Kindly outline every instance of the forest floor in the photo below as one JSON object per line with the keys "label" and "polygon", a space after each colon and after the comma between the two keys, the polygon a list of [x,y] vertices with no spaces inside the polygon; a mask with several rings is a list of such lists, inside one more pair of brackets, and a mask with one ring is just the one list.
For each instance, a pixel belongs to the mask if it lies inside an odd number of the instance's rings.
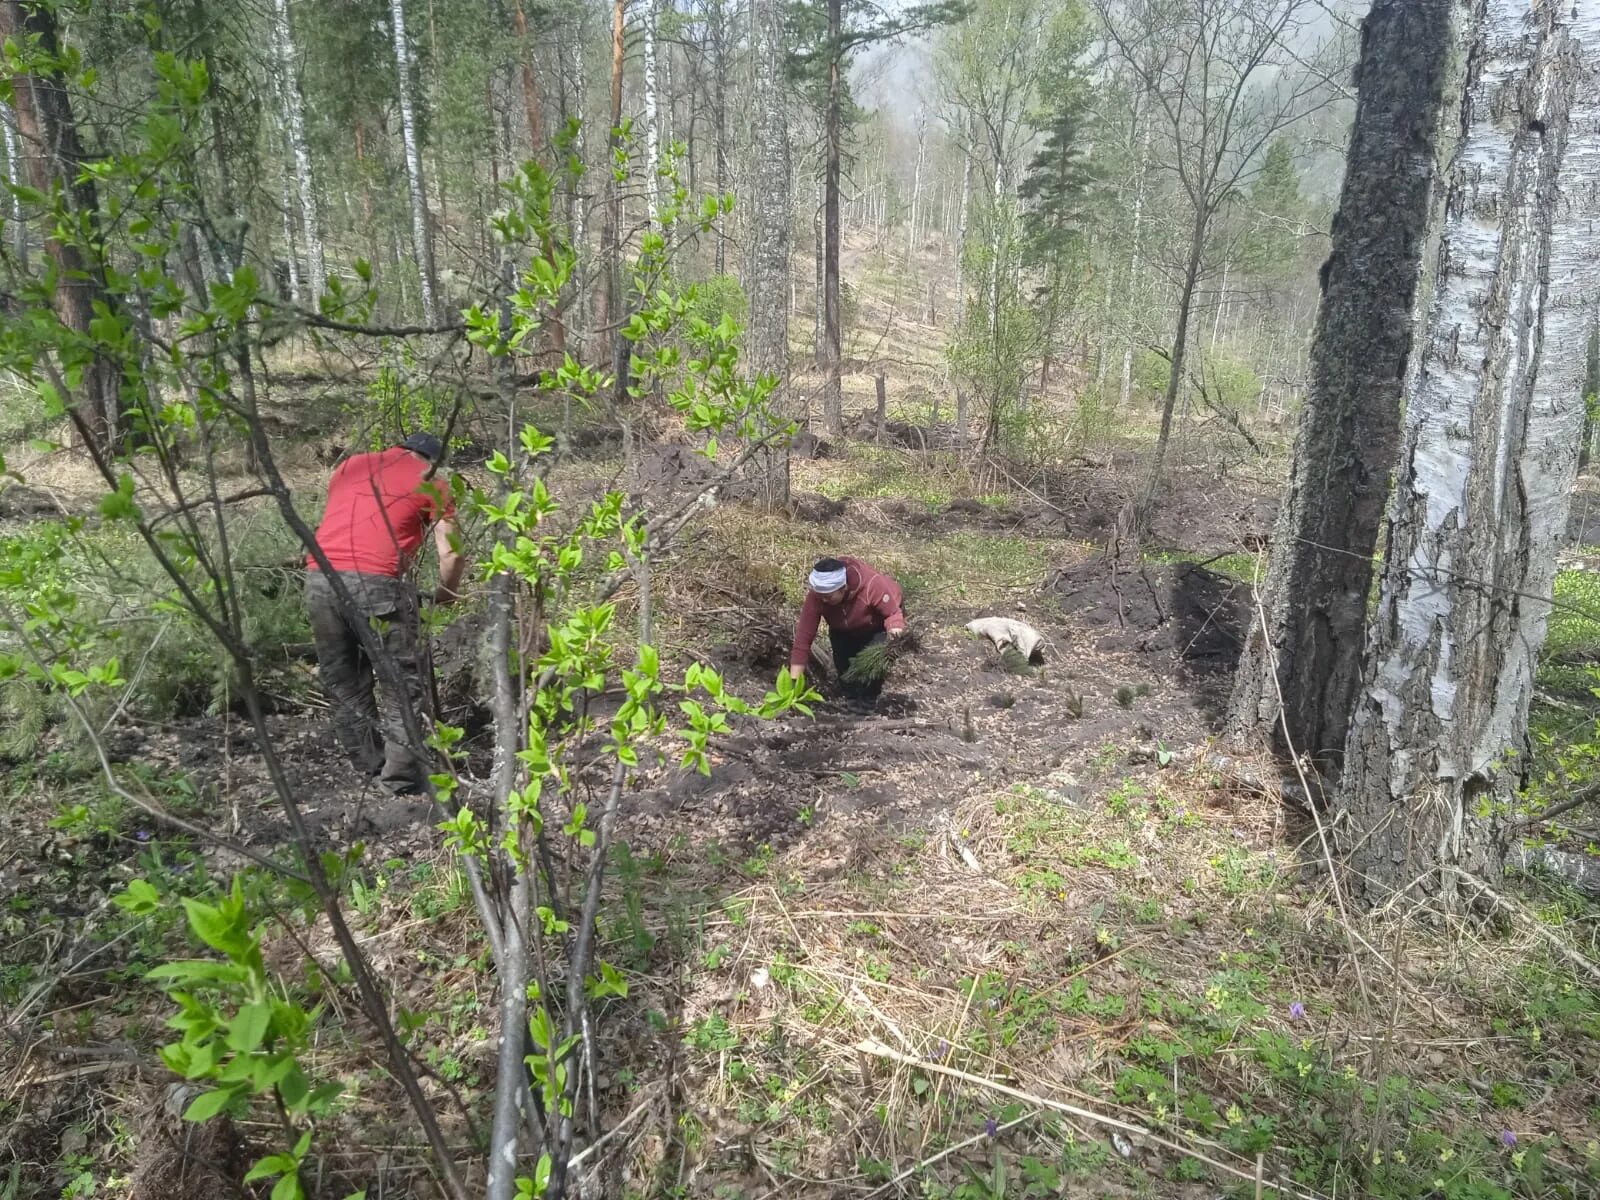
{"label": "forest floor", "polygon": [[[586,1195],[716,1197],[1377,1197],[1469,1199],[1600,1196],[1600,1005],[1597,909],[1548,880],[1524,879],[1491,922],[1450,919],[1424,905],[1356,916],[1332,884],[1318,818],[1240,781],[1276,776],[1215,744],[1282,461],[1239,454],[1226,432],[1186,423],[1151,539],[1134,565],[1102,553],[1118,509],[1139,482],[1140,439],[1076,435],[1059,456],[973,473],[944,453],[856,438],[794,468],[794,504],[781,513],[722,503],[693,525],[657,572],[658,638],[669,664],[713,663],[740,695],[759,696],[785,660],[807,563],[825,553],[855,553],[901,579],[920,648],[899,660],[874,712],[844,706],[823,674],[816,717],[743,722],[717,744],[709,778],[670,765],[645,770],[627,799],[602,921],[603,955],[625,972],[630,992],[600,1012],[598,1065],[583,1111],[610,1135],[580,1171]],[[161,830],[108,792],[62,732],[8,711],[11,765],[0,822],[0,1198],[195,1200],[238,1194],[241,1169],[273,1143],[269,1118],[185,1126],[172,1116],[186,1098],[154,1056],[171,1005],[141,975],[153,962],[186,952],[179,912],[133,919],[108,898],[135,876],[192,896],[228,874],[229,860]],[[476,1161],[494,1055],[494,983],[462,879],[424,808],[363,787],[338,755],[305,651],[297,588],[281,544],[264,538],[258,566],[282,610],[258,632],[273,664],[271,732],[316,826],[334,846],[366,845],[346,898],[360,939],[405,1016],[410,1045],[464,1161]],[[214,693],[153,718],[118,712],[107,741],[124,783],[267,852],[287,840],[254,736]],[[356,1018],[334,995],[313,1065],[347,1090],[315,1151],[318,1198],[436,1196],[401,1094]],[[940,335],[868,288],[861,322],[881,330],[847,377],[851,412],[867,410],[876,371],[891,375],[891,416],[905,427],[930,424]],[[1543,719],[1551,730],[1589,723],[1600,623],[1571,610],[1557,618]],[[76,467],[53,460],[4,497],[0,518],[17,523],[96,495]],[[964,623],[991,614],[1025,620],[1046,635],[1043,665],[1012,675]],[[560,496],[604,485],[623,472],[619,448],[598,438],[551,478]],[[442,676],[471,676],[471,606],[435,649]],[[325,469],[310,442],[289,453],[296,482],[311,496]],[[1578,552],[1560,586],[1578,603],[1596,590]],[[303,931],[312,951],[329,949],[324,927]],[[268,957],[292,964],[294,947],[272,943]],[[202,682],[214,661],[185,665]]]}

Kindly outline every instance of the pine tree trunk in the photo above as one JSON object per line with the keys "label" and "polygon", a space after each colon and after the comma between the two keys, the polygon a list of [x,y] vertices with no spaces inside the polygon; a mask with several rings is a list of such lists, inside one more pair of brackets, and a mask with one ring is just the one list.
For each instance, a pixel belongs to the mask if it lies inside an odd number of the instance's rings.
{"label": "pine tree trunk", "polygon": [[528,24],[523,0],[514,0],[513,13],[513,27],[519,43],[518,62],[525,118],[527,124],[530,154],[536,159],[540,159],[544,142],[541,98],[533,64],[533,45],[529,38]]}
{"label": "pine tree trunk", "polygon": [[843,123],[843,82],[841,74],[842,0],[826,0],[829,60],[826,124],[826,159],[824,183],[824,328],[826,378],[824,388],[824,413],[828,432],[836,437],[843,435],[840,246],[840,199]]}
{"label": "pine tree trunk", "polygon": [[1464,130],[1451,173],[1447,214],[1421,366],[1406,399],[1400,466],[1390,515],[1378,609],[1370,626],[1366,668],[1346,747],[1340,798],[1357,890],[1371,902],[1416,887],[1454,907],[1474,898],[1472,889],[1457,891],[1458,870],[1494,880],[1502,870],[1515,794],[1528,773],[1527,718],[1577,459],[1585,321],[1600,290],[1592,233],[1600,216],[1600,2],[1486,0],[1473,42],[1462,108]]}
{"label": "pine tree trunk", "polygon": [[656,36],[657,13],[655,0],[646,0],[642,22],[644,130],[646,149],[646,189],[649,219],[653,225],[659,222],[661,207],[661,163]]}
{"label": "pine tree trunk", "polygon": [[326,281],[325,260],[311,160],[305,127],[304,102],[299,78],[298,59],[288,12],[288,0],[275,0],[273,22],[274,55],[279,78],[279,93],[283,106],[283,120],[293,162],[298,194],[308,279],[313,305],[323,293]]}
{"label": "pine tree trunk", "polygon": [[[749,280],[751,368],[754,373],[779,379],[780,389],[773,397],[776,411],[788,362],[788,288],[791,209],[789,194],[790,163],[783,74],[784,64],[780,0],[751,0],[751,39],[754,93],[754,207]],[[768,501],[778,505],[788,501],[788,447],[775,445],[765,453]]]}
{"label": "pine tree trunk", "polygon": [[[94,237],[99,215],[96,186],[83,170],[84,156],[66,82],[55,70],[39,74],[20,73],[12,77],[13,104],[22,173],[30,187],[49,196],[58,186],[78,223]],[[70,330],[89,338],[97,305],[116,308],[116,299],[108,294],[101,264],[87,257],[77,244],[61,242],[47,232],[44,249],[56,266],[55,297],[58,319]],[[90,442],[102,452],[114,449],[122,439],[120,373],[117,362],[98,353],[83,366],[74,409]],[[53,6],[26,6],[19,0],[0,0],[0,40],[35,40],[42,54],[53,59],[60,54]]]}
{"label": "pine tree trunk", "polygon": [[1376,0],[1363,26],[1360,90],[1329,258],[1322,271],[1322,299],[1311,350],[1310,388],[1298,435],[1294,470],[1273,539],[1265,587],[1272,653],[1254,630],[1237,675],[1231,723],[1236,737],[1266,737],[1280,753],[1304,753],[1325,770],[1337,766],[1359,682],[1371,568],[1399,439],[1400,399],[1413,339],[1415,297],[1426,243],[1445,78],[1459,37],[1453,26],[1454,0]]}
{"label": "pine tree trunk", "polygon": [[439,303],[430,218],[413,100],[410,57],[405,33],[404,0],[390,0],[391,22],[396,62],[399,108],[411,204],[413,248],[416,255],[424,321],[431,325],[438,321]]}

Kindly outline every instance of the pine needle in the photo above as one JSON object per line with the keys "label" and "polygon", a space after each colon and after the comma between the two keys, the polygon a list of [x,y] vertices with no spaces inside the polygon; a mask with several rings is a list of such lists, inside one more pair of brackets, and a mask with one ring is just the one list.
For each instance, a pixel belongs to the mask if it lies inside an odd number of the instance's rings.
{"label": "pine needle", "polygon": [[868,645],[854,656],[842,677],[845,682],[856,685],[871,685],[879,683],[887,676],[892,659],[889,643]]}
{"label": "pine needle", "polygon": [[1032,670],[1027,659],[1016,646],[1007,646],[1001,651],[1000,660],[1003,669],[1008,673],[1015,675],[1029,675]]}
{"label": "pine needle", "polygon": [[843,681],[853,685],[868,686],[878,684],[887,676],[894,661],[902,654],[918,647],[917,635],[909,629],[898,639],[870,644],[856,654],[842,676]]}

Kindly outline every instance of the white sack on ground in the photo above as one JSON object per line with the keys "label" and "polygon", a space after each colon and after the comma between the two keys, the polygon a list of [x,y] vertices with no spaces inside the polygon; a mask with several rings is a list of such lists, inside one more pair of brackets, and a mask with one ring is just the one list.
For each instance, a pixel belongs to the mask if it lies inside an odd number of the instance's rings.
{"label": "white sack on ground", "polygon": [[1042,661],[1042,649],[1045,639],[1041,633],[1028,624],[1010,618],[996,617],[985,617],[968,622],[965,627],[969,631],[990,641],[999,652],[1014,646],[1029,662]]}

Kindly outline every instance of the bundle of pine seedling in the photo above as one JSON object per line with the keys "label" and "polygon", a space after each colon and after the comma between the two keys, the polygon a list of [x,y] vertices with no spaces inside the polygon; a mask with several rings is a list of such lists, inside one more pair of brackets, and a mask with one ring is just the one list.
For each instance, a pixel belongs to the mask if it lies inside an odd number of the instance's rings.
{"label": "bundle of pine seedling", "polygon": [[885,679],[893,663],[901,654],[916,648],[916,636],[908,629],[899,639],[870,644],[856,654],[842,676],[844,682],[857,686],[874,686]]}

